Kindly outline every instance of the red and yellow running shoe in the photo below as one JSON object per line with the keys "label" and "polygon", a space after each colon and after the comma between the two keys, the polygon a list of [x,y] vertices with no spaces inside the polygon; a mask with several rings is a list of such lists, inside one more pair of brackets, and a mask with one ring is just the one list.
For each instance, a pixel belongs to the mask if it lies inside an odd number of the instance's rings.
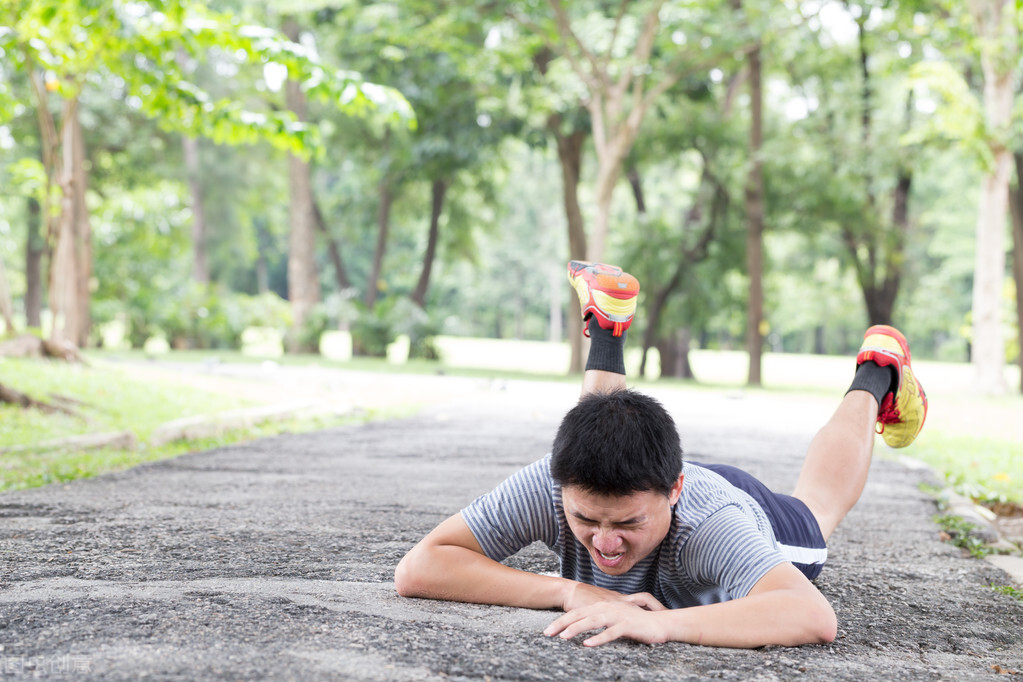
{"label": "red and yellow running shoe", "polygon": [[897,388],[885,396],[879,409],[877,421],[878,431],[890,447],[901,448],[910,445],[922,429],[926,418],[928,405],[925,393],[911,369],[911,355],[905,336],[895,328],[885,325],[874,325],[866,331],[863,343],[857,356],[857,367],[864,362],[871,361],[880,366],[893,366],[898,376]]}
{"label": "red and yellow running shoe", "polygon": [[[638,280],[618,267],[611,265],[581,261],[569,261],[568,266],[568,278],[579,297],[584,321],[589,320],[591,315],[596,315],[600,328],[612,330],[613,336],[620,336],[631,325],[637,306],[637,297],[640,287]],[[588,328],[584,326],[584,334],[589,336]]]}

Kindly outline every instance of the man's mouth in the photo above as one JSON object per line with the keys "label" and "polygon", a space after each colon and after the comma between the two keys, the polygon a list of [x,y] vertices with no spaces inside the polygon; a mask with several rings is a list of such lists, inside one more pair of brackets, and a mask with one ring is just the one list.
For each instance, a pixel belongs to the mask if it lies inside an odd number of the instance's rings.
{"label": "man's mouth", "polygon": [[624,553],[608,554],[597,550],[601,557],[608,561],[614,561],[622,557]]}

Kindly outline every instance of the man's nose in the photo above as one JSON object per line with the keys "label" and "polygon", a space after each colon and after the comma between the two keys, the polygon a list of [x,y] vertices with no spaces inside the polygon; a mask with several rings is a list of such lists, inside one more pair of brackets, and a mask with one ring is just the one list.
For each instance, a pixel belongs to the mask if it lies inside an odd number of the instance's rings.
{"label": "man's nose", "polygon": [[612,529],[605,530],[601,529],[597,529],[594,534],[593,539],[595,548],[604,553],[610,553],[616,550],[621,546],[622,542],[621,536]]}

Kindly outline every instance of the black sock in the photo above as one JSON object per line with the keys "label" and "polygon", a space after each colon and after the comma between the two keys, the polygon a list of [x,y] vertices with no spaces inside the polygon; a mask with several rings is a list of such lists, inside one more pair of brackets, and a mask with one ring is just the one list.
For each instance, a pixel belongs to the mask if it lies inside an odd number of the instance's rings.
{"label": "black sock", "polygon": [[591,315],[588,325],[591,343],[585,370],[601,370],[626,375],[624,363],[624,345],[627,332],[623,331],[622,335],[617,337],[613,336],[613,330],[601,328],[595,315]]}
{"label": "black sock", "polygon": [[880,408],[885,396],[890,392],[894,392],[897,387],[897,375],[895,366],[881,366],[872,361],[867,361],[858,367],[851,385],[847,393],[856,390],[863,390],[873,394]]}

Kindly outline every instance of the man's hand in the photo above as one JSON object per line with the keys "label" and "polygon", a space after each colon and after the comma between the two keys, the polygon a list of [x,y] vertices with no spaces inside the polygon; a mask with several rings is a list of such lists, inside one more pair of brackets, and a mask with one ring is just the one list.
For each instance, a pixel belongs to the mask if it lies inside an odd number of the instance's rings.
{"label": "man's hand", "polygon": [[588,584],[573,581],[571,585],[566,592],[562,604],[562,609],[566,612],[603,602],[616,601],[623,601],[635,604],[647,610],[662,610],[666,608],[650,593],[639,593],[627,595],[611,590]]}
{"label": "man's hand", "polygon": [[[583,641],[584,646],[597,646],[623,637],[648,644],[665,642],[671,638],[661,613],[667,609],[649,594],[643,593],[635,595],[618,595],[618,599],[604,601],[573,609],[557,619],[543,631],[546,636],[560,635],[562,639],[570,639],[583,632],[604,628],[601,632]],[[642,605],[648,602],[647,597],[657,605],[653,610]]]}

